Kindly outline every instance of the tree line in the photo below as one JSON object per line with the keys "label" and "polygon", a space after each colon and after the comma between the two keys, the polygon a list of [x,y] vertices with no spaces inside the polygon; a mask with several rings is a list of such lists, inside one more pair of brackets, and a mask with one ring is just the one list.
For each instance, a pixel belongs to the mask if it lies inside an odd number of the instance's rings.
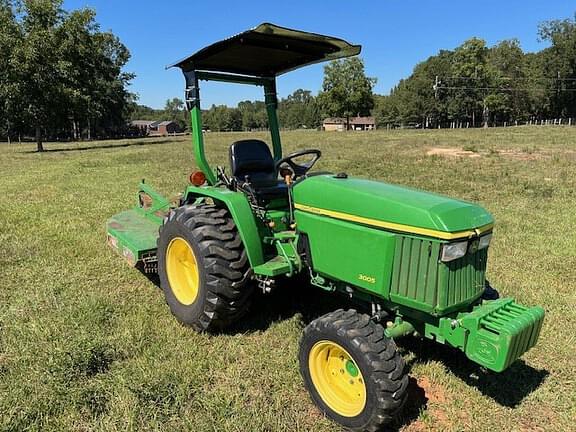
{"label": "tree line", "polygon": [[[372,90],[377,79],[366,77],[364,64],[361,58],[356,57],[330,62],[325,68],[322,89],[316,97],[310,90],[300,89],[296,90],[285,98],[280,98],[278,102],[278,116],[281,127],[287,129],[314,129],[320,127],[324,118],[330,116],[335,116],[347,118],[358,115],[370,115],[371,110],[374,106],[374,96]],[[268,121],[265,103],[261,101],[255,101],[245,100],[238,103],[236,107],[229,107],[225,105],[212,105],[209,109],[203,110],[203,123],[205,128],[212,131],[245,131],[267,129]],[[144,116],[143,120],[157,120],[162,114],[165,118],[168,106],[168,101],[165,110],[155,110],[139,106],[136,116]]]}
{"label": "tree line", "polygon": [[[372,93],[377,78],[367,77],[362,58],[356,57],[332,61],[325,66],[322,87],[318,95],[300,88],[278,102],[278,114],[281,127],[289,129],[320,127],[324,118],[374,115],[380,127],[445,127],[456,124],[469,127],[553,118],[576,118],[576,16],[571,19],[548,21],[538,27],[539,38],[550,45],[537,53],[524,53],[517,39],[505,40],[489,48],[483,39],[472,38],[453,50],[443,50],[416,66],[409,77],[402,80],[385,96]],[[130,57],[129,51],[113,33],[100,31],[94,10],[89,8],[67,11],[63,9],[63,0],[0,0],[0,135],[0,139],[14,140],[23,137],[34,137],[39,151],[43,151],[43,141],[131,136],[129,120],[173,120],[186,129],[190,122],[183,101],[178,98],[168,99],[164,108],[159,110],[137,104],[137,97],[127,89],[135,75],[123,70]],[[267,129],[268,125],[265,102],[245,100],[233,107],[214,105],[202,112],[206,129],[219,131]]]}
{"label": "tree line", "polygon": [[126,128],[126,114],[133,97],[126,88],[134,75],[122,71],[130,56],[129,51],[113,33],[101,31],[95,19],[95,10],[88,8],[71,11],[63,10],[63,0],[0,0],[0,97],[0,136],[10,139],[22,136],[34,136],[39,151],[43,151],[43,141],[48,138],[54,140],[117,136]]}
{"label": "tree line", "polygon": [[[212,131],[244,131],[261,130],[269,128],[265,102],[245,100],[238,103],[236,107],[229,107],[225,105],[213,105],[208,109],[202,111],[204,129]],[[279,121],[283,128],[291,129],[308,128],[316,128],[322,123],[322,116],[316,98],[309,90],[298,89],[290,95],[279,100],[278,109]],[[184,102],[177,98],[166,101],[165,109],[153,109],[146,106],[134,104],[130,119],[135,120],[171,120],[177,122],[182,129],[189,127],[188,115],[184,107]]]}
{"label": "tree line", "polygon": [[443,50],[416,66],[411,76],[399,82],[387,96],[377,96],[373,112],[380,126],[450,127],[455,125],[472,127],[530,122],[546,119],[576,118],[576,17],[572,19],[546,21],[538,27],[539,40],[549,43],[549,47],[535,53],[524,53],[517,39],[505,40],[489,48],[483,39],[473,38],[468,40],[454,50]]}
{"label": "tree line", "polygon": [[[247,130],[260,130],[268,128],[268,121],[265,103],[261,101],[252,101],[246,100],[238,103],[237,107],[228,107],[224,105],[213,105],[203,112],[203,123],[205,128],[212,131]],[[283,128],[294,129],[305,128],[316,128],[321,122],[321,113],[317,102],[317,98],[312,95],[311,91],[298,89],[290,95],[279,100],[278,107],[278,114],[279,122]]]}
{"label": "tree line", "polygon": [[[280,125],[286,129],[314,129],[319,127],[326,116],[335,116],[347,118],[358,115],[369,115],[374,105],[374,96],[372,90],[377,79],[366,77],[364,63],[360,57],[332,61],[325,67],[322,89],[316,97],[309,90],[299,89],[278,101],[278,116]],[[225,105],[212,105],[209,109],[203,110],[203,122],[205,129],[213,131],[245,131],[267,129],[268,123],[265,102],[245,100],[238,103],[236,107],[229,107]],[[154,110],[146,106],[135,105],[132,114],[133,120],[172,120],[180,122],[185,116],[183,102],[177,98],[167,101],[164,110]]]}
{"label": "tree line", "polygon": [[[129,51],[112,32],[102,32],[96,20],[96,12],[90,8],[68,11],[63,9],[63,0],[0,0],[0,124],[0,139],[15,140],[34,137],[38,151],[42,151],[44,140],[70,140],[135,136],[129,120],[173,120],[185,129],[189,123],[183,101],[178,98],[168,99],[163,109],[155,109],[138,104],[136,95],[127,90],[134,75],[123,70],[130,57]],[[316,97],[309,90],[299,89],[279,101],[278,110],[279,120],[284,128],[317,128],[326,115],[345,115],[368,114],[374,104],[372,90],[375,79],[367,78],[364,73],[364,65],[360,57],[333,62],[327,66],[322,90]],[[213,131],[264,129],[268,127],[265,102],[245,100],[233,108],[216,104],[204,111],[204,125]]]}

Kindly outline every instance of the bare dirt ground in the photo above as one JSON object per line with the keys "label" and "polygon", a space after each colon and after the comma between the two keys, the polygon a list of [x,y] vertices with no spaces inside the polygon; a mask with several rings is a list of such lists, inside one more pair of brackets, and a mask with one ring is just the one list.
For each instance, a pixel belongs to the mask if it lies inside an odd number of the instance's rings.
{"label": "bare dirt ground", "polygon": [[526,151],[526,152],[510,149],[483,151],[474,151],[461,148],[450,148],[434,147],[426,151],[426,156],[457,157],[462,157],[477,158],[489,155],[496,155],[518,160],[536,160],[549,156],[541,152]]}

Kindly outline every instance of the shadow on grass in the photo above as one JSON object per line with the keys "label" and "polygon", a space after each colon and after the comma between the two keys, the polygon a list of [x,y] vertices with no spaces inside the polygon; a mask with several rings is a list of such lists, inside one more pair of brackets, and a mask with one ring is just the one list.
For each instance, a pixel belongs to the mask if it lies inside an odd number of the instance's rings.
{"label": "shadow on grass", "polygon": [[[425,339],[407,337],[396,341],[400,349],[414,354],[414,359],[407,364],[408,373],[415,364],[431,361],[440,361],[455,375],[467,384],[476,388],[483,394],[491,398],[502,406],[514,408],[527,396],[539,387],[550,373],[545,370],[537,370],[521,360],[516,361],[510,368],[499,374],[485,370],[467,358],[463,353],[453,348]],[[345,296],[324,292],[310,285],[304,277],[281,281],[278,286],[272,293],[264,295],[257,288],[249,313],[237,324],[224,330],[221,334],[238,334],[265,331],[275,322],[286,320],[299,314],[304,325],[325,314],[339,308],[355,308]],[[424,390],[410,377],[409,397],[400,417],[396,422],[389,426],[388,430],[398,430],[416,420],[422,411],[426,409],[428,400]],[[157,275],[146,275],[150,280],[159,286]]]}
{"label": "shadow on grass", "polygon": [[310,285],[306,278],[297,276],[291,279],[280,280],[277,287],[270,294],[263,294],[260,289],[255,288],[255,295],[248,314],[236,325],[224,330],[225,334],[247,333],[266,330],[272,323],[292,318],[295,314],[300,314],[303,324],[307,324],[320,316],[339,308],[351,307],[347,301],[340,296],[326,293]]}
{"label": "shadow on grass", "polygon": [[[292,318],[298,314],[301,318],[302,323],[306,325],[315,319],[339,308],[352,308],[356,306],[350,303],[349,299],[343,295],[336,295],[322,291],[310,285],[306,278],[297,278],[290,280],[285,280],[280,282],[276,290],[269,294],[264,295],[258,292],[247,316],[236,325],[224,331],[224,334],[248,333],[255,331],[265,331],[272,323]],[[399,417],[384,430],[389,431],[397,431],[414,422],[422,411],[426,409],[428,400],[425,395],[424,389],[419,386],[414,378],[410,377],[409,381],[407,401]],[[355,308],[361,310],[360,305]]]}
{"label": "shadow on grass", "polygon": [[[302,323],[307,324],[320,316],[339,308],[353,308],[347,300],[341,296],[326,293],[310,285],[307,278],[296,276],[291,279],[280,279],[276,288],[270,294],[263,294],[260,288],[254,287],[253,299],[248,312],[238,323],[224,329],[219,333],[230,335],[265,331],[275,322],[287,320],[299,313],[302,317]],[[157,273],[145,273],[141,266],[136,269],[160,290],[160,280]]]}
{"label": "shadow on grass", "polygon": [[[521,359],[512,364],[507,370],[501,373],[496,373],[486,370],[470,360],[459,350],[425,339],[407,337],[396,341],[400,348],[414,354],[414,360],[407,365],[409,371],[415,363],[424,363],[431,360],[440,361],[455,375],[467,384],[476,388],[483,394],[491,398],[502,406],[513,408],[541,385],[549,374],[548,370],[538,370],[527,364]],[[294,281],[294,283],[284,282],[273,293],[266,295],[257,295],[249,313],[239,324],[225,331],[226,334],[242,333],[266,330],[272,323],[290,318],[297,314],[301,314],[303,324],[307,324],[320,316],[339,308],[351,308],[355,306],[345,297],[324,292],[310,285],[305,281]],[[411,397],[405,410],[405,417],[401,426],[418,417],[420,411],[426,408],[427,401],[422,390],[415,381],[411,381]]]}
{"label": "shadow on grass", "polygon": [[467,358],[464,353],[451,347],[439,344],[430,340],[408,337],[397,341],[399,347],[414,354],[414,359],[408,365],[409,369],[415,364],[427,362],[431,360],[440,361],[455,375],[467,384],[476,388],[484,395],[490,397],[499,404],[506,407],[513,408],[520,404],[523,399],[539,387],[550,373],[544,369],[536,369],[525,363],[522,359],[515,361],[505,372],[497,373],[486,370]]}
{"label": "shadow on grass", "polygon": [[[324,292],[310,285],[306,277],[296,277],[290,279],[280,280],[276,289],[271,294],[263,294],[259,289],[255,288],[254,298],[249,311],[238,323],[220,332],[225,335],[245,334],[255,332],[266,331],[273,323],[290,319],[296,315],[300,315],[302,323],[306,325],[315,319],[339,308],[350,308],[354,307],[345,296]],[[396,431],[414,422],[422,411],[426,409],[428,400],[423,389],[419,386],[414,378],[410,377],[409,381],[407,402],[398,418],[384,430],[391,431]],[[140,269],[144,276],[159,288],[160,286],[158,274],[146,274]]]}
{"label": "shadow on grass", "polygon": [[171,143],[174,141],[166,139],[162,139],[146,140],[138,139],[138,141],[131,142],[125,143],[114,144],[100,145],[94,145],[83,147],[54,148],[54,149],[49,148],[44,150],[43,152],[39,152],[36,150],[31,150],[23,151],[23,153],[42,153],[63,152],[83,151],[90,150],[101,149],[122,148],[134,146],[142,146],[151,145],[166,144]]}
{"label": "shadow on grass", "polygon": [[417,420],[421,412],[425,411],[427,408],[428,399],[423,388],[418,385],[417,380],[409,376],[408,393],[407,399],[398,417],[383,430],[386,431],[397,431],[409,425]]}

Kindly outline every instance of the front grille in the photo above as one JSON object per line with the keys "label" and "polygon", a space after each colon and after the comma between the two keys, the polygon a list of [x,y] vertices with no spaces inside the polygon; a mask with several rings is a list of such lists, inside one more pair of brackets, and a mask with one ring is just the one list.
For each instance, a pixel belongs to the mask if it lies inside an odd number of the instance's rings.
{"label": "front grille", "polygon": [[461,258],[447,263],[441,263],[440,265],[447,268],[446,298],[439,301],[439,306],[446,308],[452,305],[459,304],[473,298],[477,298],[479,294],[483,291],[485,282],[485,273],[487,257],[487,248],[468,254]]}
{"label": "front grille", "polygon": [[448,263],[439,261],[441,242],[405,236],[397,236],[393,270],[391,283],[390,296],[391,300],[435,315],[442,315],[460,305],[471,302],[479,297],[483,291],[487,256],[487,249],[469,253],[465,257]]}

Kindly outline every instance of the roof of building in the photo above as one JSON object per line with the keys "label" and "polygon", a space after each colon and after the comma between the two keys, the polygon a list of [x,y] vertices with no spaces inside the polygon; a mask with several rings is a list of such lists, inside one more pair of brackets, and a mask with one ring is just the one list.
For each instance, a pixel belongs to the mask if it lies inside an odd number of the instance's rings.
{"label": "roof of building", "polygon": [[[375,124],[375,118],[370,116],[365,117],[350,117],[348,120],[349,124],[362,125],[368,125]],[[328,118],[324,119],[323,124],[346,124],[346,118],[334,117],[336,118]]]}
{"label": "roof of building", "polygon": [[344,124],[346,121],[346,119],[342,118],[327,118],[322,122],[325,124]]}
{"label": "roof of building", "polygon": [[148,127],[154,124],[154,123],[158,123],[156,121],[146,120],[134,120],[130,122],[131,125],[136,126],[148,126]]}
{"label": "roof of building", "polygon": [[163,120],[165,121],[157,120],[134,120],[130,122],[132,126],[147,127],[152,128],[160,126],[166,126],[170,124],[175,124],[175,122],[170,120]]}
{"label": "roof of building", "polygon": [[264,23],[254,28],[210,45],[183,59],[167,67],[179,67],[185,72],[194,70],[224,72],[261,77],[273,77],[306,65],[360,54],[361,45],[353,45],[341,39],[333,37],[290,29],[268,23]]}
{"label": "roof of building", "polygon": [[350,118],[349,121],[350,124],[365,125],[375,124],[375,118],[370,116],[366,116],[368,117],[358,117]]}

